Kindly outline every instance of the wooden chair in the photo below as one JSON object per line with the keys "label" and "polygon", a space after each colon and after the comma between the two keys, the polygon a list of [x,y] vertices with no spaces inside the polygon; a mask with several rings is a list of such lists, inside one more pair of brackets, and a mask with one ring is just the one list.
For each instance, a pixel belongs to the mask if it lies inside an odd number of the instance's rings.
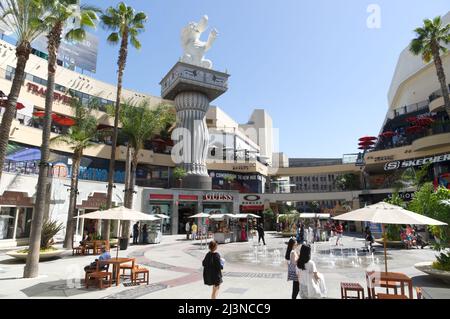
{"label": "wooden chair", "polygon": [[[366,278],[368,297],[370,299],[375,299],[377,296],[375,289],[376,277],[373,277],[374,272],[366,272]],[[378,283],[380,287],[385,288],[392,289],[394,289],[394,294],[397,295],[398,293],[398,284],[397,282],[389,281],[388,282],[384,281],[379,281]]]}
{"label": "wooden chair", "polygon": [[[364,288],[358,283],[353,283],[343,282],[340,284],[341,290],[341,299],[365,299],[364,292]],[[348,292],[356,292],[358,296],[348,296]]]}
{"label": "wooden chair", "polygon": [[72,255],[84,255],[85,253],[85,247],[80,245],[80,246],[75,247],[74,245],[73,248]]}
{"label": "wooden chair", "polygon": [[[122,270],[122,276],[125,277],[129,277],[131,281],[132,280],[133,274],[133,270],[136,266],[135,263],[135,259],[134,259],[130,262],[132,263],[122,264],[120,266],[120,270]],[[128,275],[125,274],[125,271],[128,270],[130,271],[130,274]]]}
{"label": "wooden chair", "polygon": [[[86,275],[87,277],[85,281],[85,287],[89,289],[89,284],[92,279],[95,283],[96,283],[98,288],[102,289],[107,287],[111,287],[112,283],[112,274],[109,270],[109,264],[106,264],[101,261],[98,261],[97,264],[96,270],[93,272],[87,272]],[[104,281],[106,282],[106,286],[104,285]]]}
{"label": "wooden chair", "polygon": [[148,269],[138,265],[134,267],[134,268],[132,271],[132,283],[134,284],[139,283],[146,283],[148,286],[149,282],[149,271]]}

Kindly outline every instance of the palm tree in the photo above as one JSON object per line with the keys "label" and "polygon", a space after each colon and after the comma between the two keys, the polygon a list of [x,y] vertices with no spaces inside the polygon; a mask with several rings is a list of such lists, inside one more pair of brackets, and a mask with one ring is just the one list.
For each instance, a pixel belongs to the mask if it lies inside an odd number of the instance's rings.
{"label": "palm tree", "polygon": [[[101,21],[104,28],[112,31],[108,36],[107,41],[114,45],[120,42],[120,46],[118,60],[118,72],[117,85],[116,100],[114,118],[114,131],[112,139],[112,143],[110,161],[108,176],[107,209],[111,208],[115,166],[115,161],[118,133],[119,115],[120,111],[123,74],[126,64],[128,52],[128,44],[130,43],[135,49],[141,49],[141,44],[137,37],[139,33],[144,32],[144,24],[147,19],[147,15],[143,12],[134,13],[135,11],[131,6],[127,6],[124,2],[120,2],[116,8],[110,6],[101,16]],[[103,239],[109,239],[109,231],[110,225],[109,221],[105,221],[102,235]]]}
{"label": "palm tree", "polygon": [[[127,177],[125,183],[125,197],[124,202],[125,207],[132,208],[136,173],[137,168],[139,161],[139,153],[144,147],[144,142],[150,139],[160,132],[169,125],[175,122],[175,114],[170,106],[162,104],[153,109],[150,109],[148,100],[144,100],[140,104],[136,105],[129,103],[122,104],[119,116],[122,125],[121,132],[128,140],[128,150],[131,150],[130,156],[131,160],[131,165],[127,165]],[[129,228],[125,223],[124,228],[124,235],[127,239]]]}
{"label": "palm tree", "polygon": [[440,54],[447,52],[447,48],[442,45],[450,43],[450,24],[443,26],[440,15],[432,20],[425,18],[423,26],[415,29],[417,37],[410,42],[410,51],[415,55],[421,55],[424,62],[429,63],[432,59],[434,62],[438,79],[440,83],[441,89],[445,104],[446,110],[450,117],[450,98],[444,70]]}
{"label": "palm tree", "polygon": [[67,219],[66,232],[64,242],[64,248],[72,249],[75,226],[74,218],[76,209],[76,203],[78,192],[79,171],[82,157],[85,149],[99,145],[93,141],[104,137],[109,132],[97,129],[99,123],[96,117],[92,115],[92,110],[98,109],[98,103],[96,99],[91,99],[87,105],[83,105],[81,101],[77,98],[73,98],[71,104],[74,114],[75,124],[70,128],[66,134],[56,136],[50,140],[50,144],[64,144],[69,145],[73,152],[72,159],[72,167],[70,191],[69,207]]}
{"label": "palm tree", "polygon": [[14,116],[18,97],[19,97],[24,79],[26,65],[32,49],[31,45],[33,41],[45,31],[45,29],[39,20],[41,15],[41,11],[37,4],[36,0],[4,0],[0,2],[0,21],[14,34],[17,39],[16,50],[16,58],[17,58],[14,76],[6,105],[5,111],[2,118],[0,129],[0,179],[2,174],[5,157],[9,139],[11,126]]}
{"label": "palm tree", "polygon": [[[85,6],[78,6],[78,0],[40,0],[39,2],[45,15],[42,20],[42,24],[47,28],[48,32],[47,36],[48,40],[48,67],[47,88],[45,102],[45,112],[42,137],[41,154],[41,159],[39,165],[39,173],[37,187],[35,208],[33,214],[30,236],[30,248],[24,272],[24,278],[35,277],[38,273],[38,268],[40,244],[39,239],[41,234],[47,190],[49,165],[48,161],[50,153],[50,145],[51,116],[54,97],[55,78],[57,61],[57,56],[63,34],[65,32],[65,38],[70,41],[79,41],[86,38],[85,27],[95,27],[95,19],[97,21],[96,8]],[[68,24],[76,22],[77,26],[70,28]]]}

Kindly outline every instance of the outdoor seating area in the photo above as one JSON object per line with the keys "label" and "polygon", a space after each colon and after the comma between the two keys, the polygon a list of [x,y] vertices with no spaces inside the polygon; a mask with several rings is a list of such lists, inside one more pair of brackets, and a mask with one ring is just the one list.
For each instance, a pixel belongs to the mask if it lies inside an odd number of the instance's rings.
{"label": "outdoor seating area", "polygon": [[[92,284],[93,284],[100,289],[111,287],[113,283],[117,286],[119,286],[122,280],[128,279],[133,285],[144,284],[149,284],[149,276],[150,272],[149,269],[141,265],[136,264],[135,258],[110,258],[108,259],[95,261],[95,268],[92,264],[85,267],[85,287],[88,288]],[[110,272],[110,266],[112,266],[112,270]]]}
{"label": "outdoor seating area", "polygon": [[90,240],[92,241],[87,241],[82,244],[78,246],[74,246],[73,249],[72,255],[99,255],[102,253],[102,249],[110,250],[110,242],[107,240]]}

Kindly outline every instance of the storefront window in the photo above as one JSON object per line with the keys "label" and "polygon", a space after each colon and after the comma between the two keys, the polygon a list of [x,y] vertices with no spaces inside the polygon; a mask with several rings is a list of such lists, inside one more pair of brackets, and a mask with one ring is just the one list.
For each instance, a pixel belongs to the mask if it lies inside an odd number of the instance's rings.
{"label": "storefront window", "polygon": [[17,219],[16,238],[28,238],[30,234],[31,222],[33,208],[28,208],[20,207],[18,208],[17,209]]}
{"label": "storefront window", "polygon": [[0,212],[0,239],[11,239],[13,238],[14,230],[15,218],[16,208],[14,207],[1,207]]}
{"label": "storefront window", "polygon": [[162,230],[163,234],[171,234],[172,213],[171,204],[167,203],[153,203],[151,202],[149,206],[150,213],[153,214],[163,214],[168,216],[171,218],[168,218],[162,219],[161,226],[162,224]]}

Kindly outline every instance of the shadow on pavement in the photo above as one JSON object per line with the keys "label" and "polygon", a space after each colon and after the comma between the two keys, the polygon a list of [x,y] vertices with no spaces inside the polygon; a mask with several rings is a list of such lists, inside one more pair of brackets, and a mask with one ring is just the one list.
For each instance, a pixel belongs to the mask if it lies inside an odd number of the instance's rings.
{"label": "shadow on pavement", "polygon": [[29,297],[68,297],[82,294],[87,293],[95,289],[89,289],[77,287],[72,283],[65,280],[56,281],[41,283],[31,286],[22,290],[21,291]]}

